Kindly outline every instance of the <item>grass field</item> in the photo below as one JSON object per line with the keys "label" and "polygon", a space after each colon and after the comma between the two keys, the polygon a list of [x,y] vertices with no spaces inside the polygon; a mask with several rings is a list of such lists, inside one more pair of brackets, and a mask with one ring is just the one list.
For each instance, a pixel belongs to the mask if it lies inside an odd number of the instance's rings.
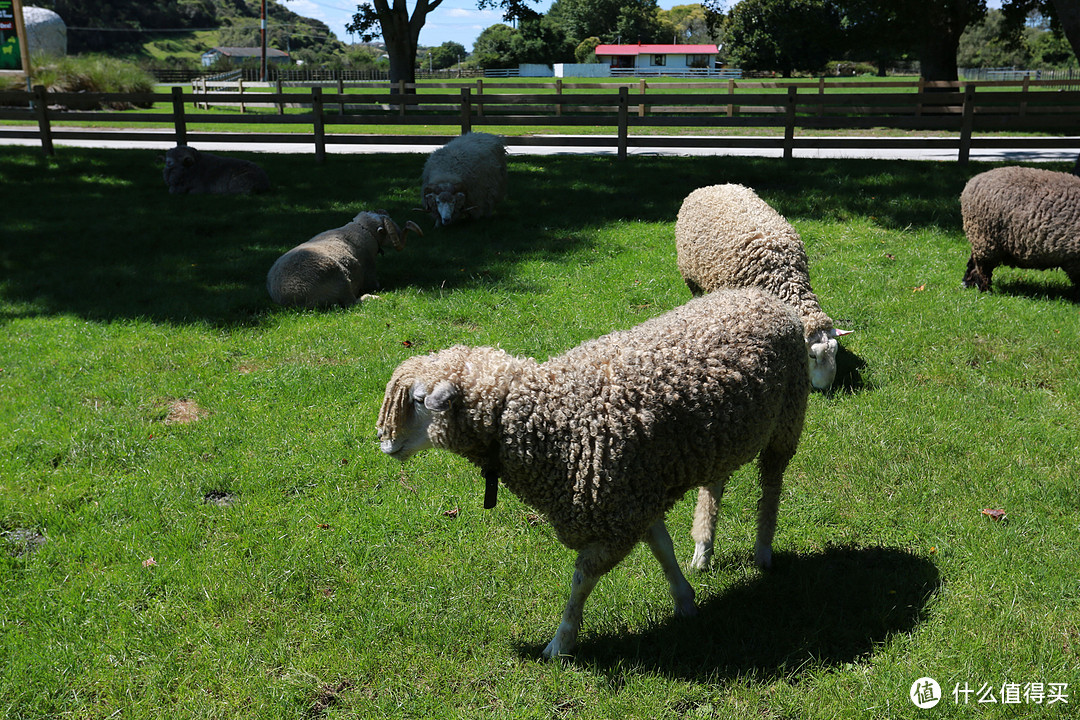
{"label": "grass field", "polygon": [[[490,221],[439,230],[413,212],[423,155],[331,155],[323,166],[306,156],[260,155],[276,189],[255,198],[168,195],[155,152],[60,150],[46,162],[38,149],[5,148],[0,158],[4,206],[0,245],[0,715],[6,718],[807,718],[1070,718],[1080,702],[1080,463],[1078,459],[1080,295],[1060,271],[998,270],[992,295],[959,287],[967,255],[956,198],[979,164],[719,158],[513,157],[510,196]],[[720,182],[747,183],[793,222],[807,243],[815,291],[847,335],[835,392],[812,395],[802,444],[786,476],[773,571],[761,574],[751,563],[756,481],[749,466],[731,481],[718,524],[715,568],[691,577],[702,613],[695,619],[674,619],[664,576],[643,547],[603,579],[587,605],[578,654],[566,664],[539,662],[566,599],[573,556],[531,510],[505,491],[492,512],[481,509],[482,480],[456,456],[430,451],[403,466],[379,453],[373,430],[385,383],[399,361],[456,343],[495,345],[543,360],[609,330],[627,328],[689,299],[675,266],[673,224],[682,198],[695,187]],[[347,310],[303,312],[273,307],[264,289],[265,272],[281,252],[364,209],[383,207],[402,223],[415,217],[428,233],[380,260],[381,298]],[[689,562],[691,497],[668,516],[678,556]],[[908,691],[922,676],[937,679],[944,699],[932,711],[915,708]]]}

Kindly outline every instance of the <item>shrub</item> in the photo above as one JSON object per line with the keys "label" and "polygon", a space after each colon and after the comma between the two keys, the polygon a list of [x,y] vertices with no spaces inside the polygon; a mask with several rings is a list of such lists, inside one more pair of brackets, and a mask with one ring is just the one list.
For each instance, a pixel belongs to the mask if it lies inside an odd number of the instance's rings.
{"label": "shrub", "polygon": [[[118,93],[151,92],[155,84],[154,77],[136,64],[118,59],[96,55],[83,56],[72,56],[55,59],[46,59],[38,64],[32,64],[32,84],[46,86],[50,91],[70,93]],[[136,105],[130,103],[114,102],[101,103],[89,100],[77,104],[77,109],[130,109]]]}

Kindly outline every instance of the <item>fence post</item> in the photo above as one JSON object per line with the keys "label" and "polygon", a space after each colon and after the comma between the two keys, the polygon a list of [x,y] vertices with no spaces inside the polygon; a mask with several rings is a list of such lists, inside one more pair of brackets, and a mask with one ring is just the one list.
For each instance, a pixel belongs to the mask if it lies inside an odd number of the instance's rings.
{"label": "fence post", "polygon": [[339,77],[337,81],[337,88],[339,95],[339,116],[345,116],[345,103],[344,94],[345,90],[343,77]]}
{"label": "fence post", "polygon": [[736,84],[734,79],[728,79],[728,95],[732,102],[727,105],[727,117],[734,117],[735,113],[735,105],[733,101],[734,99],[735,89]]}
{"label": "fence post", "polygon": [[324,121],[323,114],[323,100],[321,87],[312,87],[312,94],[313,127],[315,142],[316,159],[319,164],[324,163],[326,150]]}
{"label": "fence post", "polygon": [[617,156],[619,160],[625,160],[627,156],[628,134],[628,88],[625,86],[619,86],[618,109],[618,147]]}
{"label": "fence post", "polygon": [[48,116],[48,107],[47,92],[45,86],[41,85],[37,85],[33,87],[33,92],[35,97],[34,104],[34,108],[37,116],[39,127],[39,133],[42,145],[42,149],[46,156],[54,156],[54,148],[52,139],[50,122]]}
{"label": "fence post", "polygon": [[242,114],[246,112],[246,107],[243,98],[244,91],[243,78],[242,76],[238,78],[238,88],[240,96],[240,111]]}
{"label": "fence post", "polygon": [[405,117],[406,111],[406,104],[403,98],[406,93],[406,84],[404,79],[400,79],[397,86],[399,98],[399,117]]}
{"label": "fence post", "polygon": [[1022,84],[1022,94],[1024,98],[1021,102],[1019,108],[1019,113],[1020,117],[1025,117],[1028,104],[1027,99],[1029,89],[1030,75],[1025,73]]}
{"label": "fence post", "polygon": [[478,98],[477,111],[478,117],[484,117],[484,105],[482,101],[483,95],[483,78],[478,78],[476,82]]}
{"label": "fence post", "polygon": [[[647,110],[645,103],[638,104],[638,117],[645,117]],[[639,90],[640,94],[644,96],[646,91],[647,85],[647,81],[642,79],[639,83]]]}
{"label": "fence post", "polygon": [[460,108],[461,118],[461,134],[463,135],[471,131],[471,105],[470,88],[464,86],[461,90],[461,104]]}
{"label": "fence post", "polygon": [[918,80],[917,95],[917,99],[915,111],[915,116],[920,117],[923,113],[923,100],[925,89],[925,79],[921,75]]}
{"label": "fence post", "polygon": [[820,104],[818,108],[818,115],[823,117],[825,110],[825,77],[821,76],[819,79],[819,86],[818,93],[820,97]]}
{"label": "fence post", "polygon": [[283,82],[280,76],[276,80],[275,85],[276,89],[276,93],[278,96],[278,115],[284,115],[285,111],[285,104],[283,96]]}
{"label": "fence post", "polygon": [[787,95],[786,106],[786,114],[783,156],[785,160],[789,160],[793,158],[794,133],[796,113],[796,102],[797,86],[789,86]]}
{"label": "fence post", "polygon": [[555,92],[557,100],[559,100],[555,106],[555,113],[556,117],[561,117],[563,112],[563,108],[561,100],[562,99],[563,81],[562,77],[555,80]]}
{"label": "fence post", "polygon": [[171,90],[172,100],[172,109],[176,138],[176,145],[183,146],[187,145],[186,138],[186,122],[183,98],[183,89],[179,86],[173,86]]}
{"label": "fence post", "polygon": [[966,83],[964,91],[964,95],[958,159],[961,164],[965,164],[969,161],[973,124],[975,87],[974,83]]}

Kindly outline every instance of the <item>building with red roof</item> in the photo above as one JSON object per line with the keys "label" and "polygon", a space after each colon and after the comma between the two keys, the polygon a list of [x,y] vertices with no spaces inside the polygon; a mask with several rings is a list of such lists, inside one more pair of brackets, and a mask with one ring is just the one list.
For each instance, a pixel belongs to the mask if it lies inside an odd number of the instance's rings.
{"label": "building with red roof", "polygon": [[596,47],[595,53],[601,64],[608,64],[612,70],[641,70],[659,73],[666,72],[683,72],[694,69],[708,70],[713,68],[719,53],[717,45],[713,44],[601,44]]}

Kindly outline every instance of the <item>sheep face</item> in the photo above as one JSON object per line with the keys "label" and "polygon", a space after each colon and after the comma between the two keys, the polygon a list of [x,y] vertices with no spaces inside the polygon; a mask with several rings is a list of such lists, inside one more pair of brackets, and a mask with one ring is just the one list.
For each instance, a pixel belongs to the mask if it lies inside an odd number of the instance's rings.
{"label": "sheep face", "polygon": [[384,407],[384,414],[393,413],[394,421],[385,424],[382,417],[378,428],[378,435],[381,450],[388,455],[403,461],[420,452],[434,446],[429,433],[434,414],[441,407],[438,392],[429,394],[425,384],[418,380],[407,387],[401,397],[396,397],[387,389],[388,404],[393,403],[395,407],[389,408]]}
{"label": "sheep face", "polygon": [[167,151],[164,164],[163,177],[171,192],[179,192],[183,186],[184,175],[199,161],[199,151],[194,148],[186,146],[178,146]]}
{"label": "sheep face", "polygon": [[836,338],[847,334],[851,331],[832,329],[817,332],[806,339],[809,358],[809,372],[811,383],[816,390],[828,390],[834,381],[837,369],[836,358],[839,347]]}
{"label": "sheep face", "polygon": [[449,188],[442,189],[432,189],[424,195],[424,209],[430,213],[435,222],[436,226],[448,225],[460,219],[467,210],[465,193]]}

